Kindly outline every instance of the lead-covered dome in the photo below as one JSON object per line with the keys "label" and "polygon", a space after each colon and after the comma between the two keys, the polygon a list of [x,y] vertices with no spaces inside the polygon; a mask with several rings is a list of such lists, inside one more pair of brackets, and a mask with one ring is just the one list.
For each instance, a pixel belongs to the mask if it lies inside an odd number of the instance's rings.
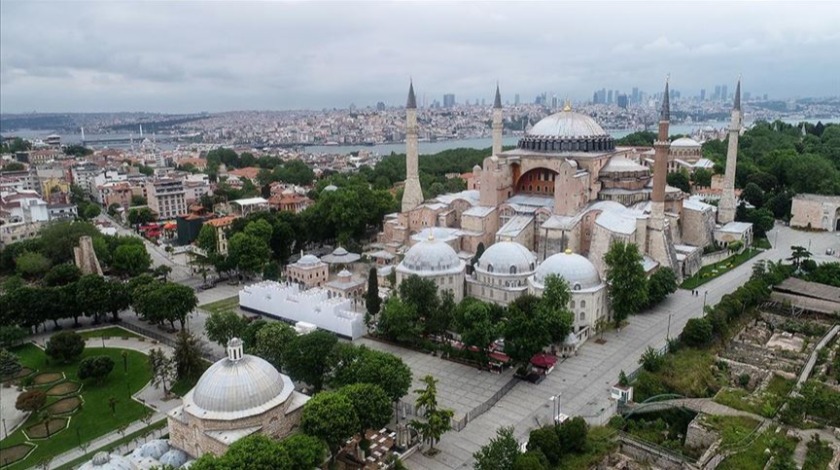
{"label": "lead-covered dome", "polygon": [[534,279],[534,283],[544,287],[546,277],[553,275],[557,275],[566,280],[569,286],[572,291],[583,290],[595,288],[601,286],[601,280],[597,270],[593,264],[586,258],[568,250],[563,253],[558,253],[547,258],[540,264],[535,273]]}
{"label": "lead-covered dome", "polygon": [[431,236],[429,238],[417,243],[409,249],[399,267],[406,271],[417,273],[443,273],[449,271],[453,272],[460,271],[462,267],[462,262],[453,248],[446,243]]}
{"label": "lead-covered dome", "polygon": [[591,117],[574,111],[567,105],[563,111],[547,116],[534,125],[519,142],[518,147],[522,149],[544,152],[585,152],[612,151],[615,147],[615,140]]}
{"label": "lead-covered dome", "polygon": [[284,402],[291,394],[294,388],[290,378],[278,372],[270,363],[259,357],[243,354],[241,341],[235,337],[228,344],[228,357],[216,362],[204,372],[194,388],[185,398],[185,411],[198,417],[221,419],[236,419],[262,413]]}
{"label": "lead-covered dome", "polygon": [[529,274],[534,271],[536,262],[536,257],[525,247],[519,243],[503,241],[494,244],[487,248],[480,258],[475,266],[476,271],[484,273],[505,275],[524,274]]}
{"label": "lead-covered dome", "polygon": [[701,148],[701,144],[695,140],[691,138],[687,137],[681,137],[671,142],[670,146],[673,148]]}

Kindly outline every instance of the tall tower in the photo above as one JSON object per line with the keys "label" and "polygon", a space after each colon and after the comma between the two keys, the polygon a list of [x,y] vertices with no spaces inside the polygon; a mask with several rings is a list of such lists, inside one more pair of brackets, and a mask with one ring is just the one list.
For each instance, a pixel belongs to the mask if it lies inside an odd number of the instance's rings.
{"label": "tall tower", "polygon": [[669,84],[666,79],[666,84],[660,116],[657,140],[654,143],[655,154],[654,159],[654,173],[653,188],[651,200],[651,221],[654,227],[661,230],[665,227],[665,219],[664,208],[669,148],[670,147],[669,138],[670,102],[669,101]]}
{"label": "tall tower", "polygon": [[424,200],[419,178],[418,161],[418,138],[416,100],[412,82],[411,81],[406,107],[406,178],[402,200],[402,212],[410,211],[420,205]]}
{"label": "tall tower", "polygon": [[741,84],[739,78],[735,92],[734,103],[731,116],[724,182],[724,184],[718,211],[718,223],[725,224],[734,221],[736,210],[736,204],[734,190],[735,175],[737,163],[738,143],[742,117],[741,112]]}
{"label": "tall tower", "polygon": [[502,105],[499,87],[497,82],[495,97],[492,114],[492,155],[499,155],[502,151],[502,136],[503,132],[502,113]]}

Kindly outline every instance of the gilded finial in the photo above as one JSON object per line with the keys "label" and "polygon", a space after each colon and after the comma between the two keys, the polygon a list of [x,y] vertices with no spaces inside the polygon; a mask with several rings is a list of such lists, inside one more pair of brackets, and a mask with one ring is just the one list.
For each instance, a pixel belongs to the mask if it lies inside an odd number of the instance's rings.
{"label": "gilded finial", "polygon": [[429,232],[428,239],[427,237],[428,241],[433,241],[435,240],[434,233],[432,229],[430,229]]}
{"label": "gilded finial", "polygon": [[565,112],[569,112],[572,110],[571,103],[569,99],[565,99],[567,100],[564,100],[564,104],[563,111]]}

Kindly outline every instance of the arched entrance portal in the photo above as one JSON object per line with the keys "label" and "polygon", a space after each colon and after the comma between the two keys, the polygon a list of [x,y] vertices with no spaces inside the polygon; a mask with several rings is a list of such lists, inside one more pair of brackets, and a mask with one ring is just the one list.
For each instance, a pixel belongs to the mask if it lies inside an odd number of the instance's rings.
{"label": "arched entrance portal", "polygon": [[555,179],[558,173],[552,170],[544,168],[535,168],[522,175],[517,181],[516,188],[517,193],[523,193],[554,196]]}

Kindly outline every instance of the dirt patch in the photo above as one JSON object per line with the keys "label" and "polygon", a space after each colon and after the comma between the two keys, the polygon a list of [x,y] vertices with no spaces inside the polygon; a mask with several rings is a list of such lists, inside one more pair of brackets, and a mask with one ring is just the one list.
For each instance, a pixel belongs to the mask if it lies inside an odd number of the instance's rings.
{"label": "dirt patch", "polygon": [[52,383],[63,379],[64,378],[63,374],[59,373],[44,373],[36,375],[33,379],[33,383],[36,385],[42,385]]}
{"label": "dirt patch", "polygon": [[49,434],[47,434],[47,427],[45,422],[41,422],[37,424],[33,425],[26,429],[26,434],[32,439],[43,439],[53,435],[65,429],[67,425],[67,418],[51,418],[49,421]]}
{"label": "dirt patch", "polygon": [[74,382],[67,381],[55,385],[46,391],[46,394],[50,396],[61,396],[71,394],[79,391],[81,387],[81,384]]}
{"label": "dirt patch", "polygon": [[45,409],[51,413],[51,414],[58,415],[72,412],[79,408],[82,403],[80,397],[76,396],[69,397],[63,398],[50,405]]}
{"label": "dirt patch", "polygon": [[3,376],[2,382],[3,381],[14,380],[23,378],[33,373],[33,370],[27,367],[23,367],[18,373],[12,376]]}
{"label": "dirt patch", "polygon": [[6,466],[23,459],[33,450],[35,446],[28,444],[19,444],[9,447],[0,449],[0,453],[2,456],[2,462],[0,462],[0,466]]}

